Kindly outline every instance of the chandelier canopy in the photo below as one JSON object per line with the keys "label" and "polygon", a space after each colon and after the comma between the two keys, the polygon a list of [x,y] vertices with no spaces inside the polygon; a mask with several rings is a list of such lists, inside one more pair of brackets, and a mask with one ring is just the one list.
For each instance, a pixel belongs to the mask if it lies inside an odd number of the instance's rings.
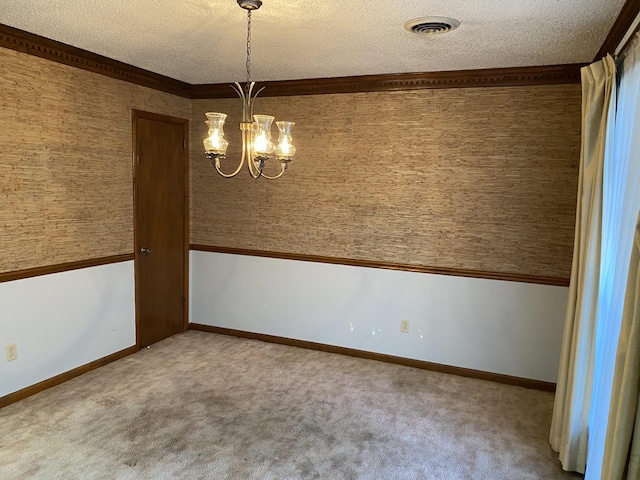
{"label": "chandelier canopy", "polygon": [[[253,10],[257,10],[262,4],[262,0],[237,0],[238,5],[247,11],[247,30],[246,83],[244,88],[237,82],[231,86],[235,90],[242,102],[242,120],[240,124],[240,129],[242,133],[242,156],[239,164],[234,172],[227,174],[221,171],[221,161],[225,159],[228,143],[224,136],[223,128],[227,115],[223,113],[211,112],[206,113],[208,129],[208,135],[204,142],[205,155],[211,160],[218,173],[224,177],[229,178],[238,174],[242,168],[246,158],[250,175],[254,178],[276,179],[283,175],[289,163],[295,155],[296,149],[292,142],[291,131],[295,122],[280,121],[276,122],[279,132],[278,144],[276,146],[271,140],[271,126],[275,118],[273,116],[253,114],[253,105],[256,97],[264,88],[254,91],[255,83],[251,81],[250,69],[251,65],[250,57],[251,53],[251,15]],[[280,162],[280,172],[273,176],[263,173],[267,161],[274,159]]]}

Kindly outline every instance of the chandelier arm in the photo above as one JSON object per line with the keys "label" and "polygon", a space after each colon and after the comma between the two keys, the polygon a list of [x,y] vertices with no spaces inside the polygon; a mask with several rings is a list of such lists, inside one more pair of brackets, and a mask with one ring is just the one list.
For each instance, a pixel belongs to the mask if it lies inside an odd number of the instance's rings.
{"label": "chandelier arm", "polygon": [[243,101],[245,100],[245,94],[243,89],[239,83],[240,82],[235,82],[232,86],[231,84],[231,89],[232,87]]}
{"label": "chandelier arm", "polygon": [[[252,178],[257,179],[262,175],[262,173],[258,168],[254,166],[255,170],[256,169],[254,173],[253,169],[249,166],[249,171]],[[249,165],[253,162],[250,160],[248,160],[248,165]]]}
{"label": "chandelier arm", "polygon": [[222,176],[226,178],[230,178],[236,176],[240,171],[244,163],[244,156],[237,168],[233,173],[229,174],[225,174],[225,173],[221,171],[219,163],[219,159],[218,159],[214,162],[214,166],[217,172]]}
{"label": "chandelier arm", "polygon": [[265,88],[266,87],[261,87],[253,96],[250,100],[249,104],[250,110],[250,119],[253,119],[253,107],[256,99],[259,93],[261,93]]}
{"label": "chandelier arm", "polygon": [[245,130],[242,135],[243,153],[243,161],[246,153],[247,164],[249,172],[252,178],[257,179],[261,176],[261,172],[255,165],[251,156],[251,139],[246,136],[251,135],[251,131],[247,135],[247,131]]}
{"label": "chandelier arm", "polygon": [[[254,121],[253,109],[255,100],[265,87],[255,89],[255,82],[251,82],[251,36],[252,10],[258,9],[262,4],[262,0],[237,0],[238,5],[247,11],[246,72],[246,82],[243,87],[238,81],[231,86],[241,99],[243,107],[242,118],[240,125],[242,140],[242,154],[239,165],[234,172],[229,174],[222,172],[220,167],[221,159],[226,157],[225,153],[228,143],[224,138],[222,128],[226,114],[207,113],[210,136],[205,139],[205,151],[207,158],[213,159],[213,164],[218,174],[226,178],[236,176],[242,168],[246,159],[249,172],[252,178],[257,179],[261,177],[271,180],[280,178],[284,173],[291,158],[282,156],[278,157],[281,162],[281,170],[276,176],[271,176],[264,173],[265,162],[273,157],[267,154],[272,151],[274,146],[270,141],[271,135],[266,126],[270,126],[274,118],[270,116],[260,116]],[[259,133],[260,139],[260,148],[254,149],[255,137]],[[283,125],[288,123],[288,133],[293,123],[283,121]],[[262,144],[266,139],[266,145],[263,149]],[[292,156],[296,149],[292,149]]]}
{"label": "chandelier arm", "polygon": [[250,119],[247,119],[248,107],[248,102],[250,101],[250,97],[247,97],[244,90],[238,82],[231,86],[236,92],[241,100],[243,105],[243,110],[242,121],[245,122],[250,121]]}
{"label": "chandelier arm", "polygon": [[249,156],[247,159],[247,161],[249,172],[252,177],[252,178],[257,179],[261,177],[262,172],[258,166],[256,164]]}
{"label": "chandelier arm", "polygon": [[287,168],[287,164],[285,162],[282,167],[281,172],[277,175],[273,176],[269,176],[265,174],[262,172],[261,171],[260,176],[265,178],[269,180],[272,180],[280,178],[283,175]]}

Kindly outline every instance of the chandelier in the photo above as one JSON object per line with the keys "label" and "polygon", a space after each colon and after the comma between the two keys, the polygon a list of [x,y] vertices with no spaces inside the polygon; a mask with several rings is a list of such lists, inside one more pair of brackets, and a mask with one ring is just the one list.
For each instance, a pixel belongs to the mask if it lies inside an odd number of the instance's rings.
{"label": "chandelier", "polygon": [[[242,102],[243,110],[240,128],[242,135],[242,155],[239,165],[234,172],[227,174],[222,171],[220,167],[222,160],[226,159],[226,151],[229,143],[224,137],[223,128],[227,115],[223,113],[211,112],[206,113],[208,129],[208,135],[204,142],[205,153],[219,174],[226,178],[233,177],[239,173],[246,159],[250,175],[255,178],[277,179],[283,175],[296,150],[292,143],[291,131],[295,122],[278,121],[279,137],[277,146],[271,140],[271,126],[275,117],[267,115],[253,115],[253,106],[255,99],[264,87],[254,92],[255,82],[251,81],[250,69],[251,65],[250,57],[251,51],[251,15],[253,10],[259,9],[262,4],[262,0],[237,0],[238,5],[247,11],[246,83],[244,88],[237,82],[230,86],[236,91]],[[280,172],[274,176],[270,176],[264,173],[266,162],[275,159],[280,162]]]}

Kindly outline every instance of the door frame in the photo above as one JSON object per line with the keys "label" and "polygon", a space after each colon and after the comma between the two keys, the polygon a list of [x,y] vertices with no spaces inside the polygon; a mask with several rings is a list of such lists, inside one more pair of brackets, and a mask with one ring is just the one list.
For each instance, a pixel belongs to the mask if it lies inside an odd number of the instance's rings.
{"label": "door frame", "polygon": [[189,120],[140,110],[132,109],[132,149],[133,183],[133,224],[134,246],[134,282],[136,347],[140,349],[139,325],[140,321],[140,304],[139,299],[140,291],[138,283],[139,279],[139,269],[140,247],[137,232],[138,186],[138,162],[139,154],[137,145],[137,122],[139,118],[168,123],[182,125],[184,134],[183,157],[184,179],[184,242],[183,263],[184,267],[183,276],[183,331],[188,330],[189,318],[189,251],[190,247],[189,240],[189,148]]}

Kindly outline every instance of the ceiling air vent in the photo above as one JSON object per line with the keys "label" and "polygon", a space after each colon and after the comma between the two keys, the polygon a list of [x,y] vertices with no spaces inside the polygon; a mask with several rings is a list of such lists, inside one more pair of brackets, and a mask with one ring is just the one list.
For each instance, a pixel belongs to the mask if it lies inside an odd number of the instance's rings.
{"label": "ceiling air vent", "polygon": [[421,34],[432,35],[446,33],[455,29],[460,25],[460,22],[452,18],[436,16],[428,17],[419,18],[408,21],[404,24],[404,28],[409,31],[414,33]]}

